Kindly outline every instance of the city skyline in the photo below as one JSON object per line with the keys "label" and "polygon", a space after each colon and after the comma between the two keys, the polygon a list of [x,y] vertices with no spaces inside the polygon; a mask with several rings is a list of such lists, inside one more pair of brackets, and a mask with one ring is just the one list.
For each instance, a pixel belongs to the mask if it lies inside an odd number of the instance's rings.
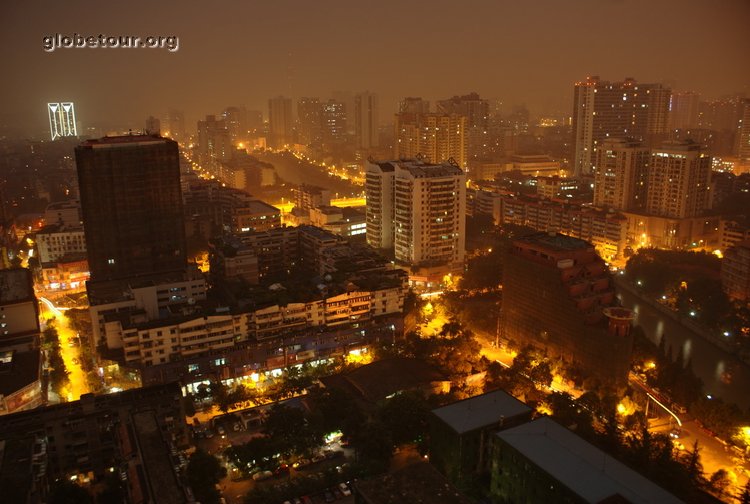
{"label": "city skyline", "polygon": [[[86,125],[105,123],[103,127],[142,128],[143,117],[166,115],[167,107],[185,111],[190,127],[200,118],[234,104],[267,113],[267,99],[280,94],[296,99],[313,95],[324,101],[337,89],[354,93],[369,90],[380,95],[381,122],[389,122],[403,96],[421,96],[431,101],[476,91],[483,97],[502,101],[506,114],[515,105],[525,104],[536,114],[570,116],[574,83],[594,74],[614,82],[631,76],[641,82],[662,83],[676,91],[694,91],[708,100],[749,91],[750,69],[739,64],[749,44],[742,38],[743,21],[750,17],[750,4],[738,1],[717,4],[701,0],[651,3],[636,0],[605,2],[581,1],[572,10],[548,1],[536,5],[480,2],[461,10],[441,1],[427,11],[417,4],[368,6],[333,2],[321,8],[287,2],[243,7],[224,3],[207,13],[198,7],[173,4],[148,5],[148,21],[141,19],[142,8],[87,10],[84,20],[75,4],[3,6],[2,55],[13,78],[0,84],[2,95],[15,97],[0,116],[0,125],[27,135],[37,135],[47,120],[40,103],[62,100],[75,101],[79,119]],[[179,49],[59,49],[46,53],[42,37],[58,33],[179,36]],[[406,35],[381,29],[388,26],[443,30],[447,35],[430,37],[430,45],[405,43]],[[369,37],[362,20],[374,29]]]}

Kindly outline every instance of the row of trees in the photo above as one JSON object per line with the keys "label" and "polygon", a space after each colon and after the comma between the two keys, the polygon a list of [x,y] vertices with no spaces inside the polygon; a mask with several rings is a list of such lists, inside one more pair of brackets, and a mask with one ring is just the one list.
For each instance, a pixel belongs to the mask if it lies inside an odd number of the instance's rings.
{"label": "row of trees", "polygon": [[64,387],[69,383],[69,372],[66,367],[61,352],[59,335],[51,320],[47,322],[47,327],[42,334],[42,347],[47,356],[47,365],[49,369],[49,380],[52,388],[62,399]]}

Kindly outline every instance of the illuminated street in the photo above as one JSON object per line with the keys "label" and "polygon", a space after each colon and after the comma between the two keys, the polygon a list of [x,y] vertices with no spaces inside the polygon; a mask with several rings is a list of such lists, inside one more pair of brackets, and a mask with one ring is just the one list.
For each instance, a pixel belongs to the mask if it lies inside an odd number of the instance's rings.
{"label": "illuminated street", "polygon": [[69,382],[64,388],[63,393],[67,401],[71,401],[79,399],[81,395],[89,392],[86,376],[80,364],[81,355],[80,348],[80,340],[75,332],[69,325],[69,321],[62,311],[55,306],[52,302],[45,298],[40,297],[41,315],[43,321],[54,317],[54,326],[57,330],[59,336],[61,356],[69,373],[68,378]]}

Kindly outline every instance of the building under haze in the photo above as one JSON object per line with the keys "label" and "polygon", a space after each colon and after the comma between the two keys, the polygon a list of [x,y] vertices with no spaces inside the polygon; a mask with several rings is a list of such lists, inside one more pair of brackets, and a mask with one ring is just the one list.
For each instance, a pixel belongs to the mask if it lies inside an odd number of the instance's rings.
{"label": "building under haze", "polygon": [[318,98],[304,97],[298,100],[297,104],[298,126],[297,132],[298,134],[297,143],[304,145],[308,145],[312,144],[319,145],[322,141],[322,125],[321,121],[322,109],[322,104]]}
{"label": "building under haze", "polygon": [[331,145],[344,143],[347,138],[347,109],[345,103],[331,99],[327,102],[322,104],[321,115],[321,129],[322,139],[325,144]]}
{"label": "building under haze", "polygon": [[393,247],[397,262],[415,268],[445,267],[445,273],[463,269],[465,250],[466,202],[466,176],[459,166],[450,163],[434,164],[416,160],[403,160],[387,162],[368,162],[366,168],[367,218],[367,241],[371,246],[382,249]]}
{"label": "building under haze", "polygon": [[168,123],[169,131],[167,136],[179,142],[186,141],[187,137],[184,114],[182,111],[171,109],[168,112]]}
{"label": "building under haze", "polygon": [[594,206],[604,206],[617,210],[644,210],[646,203],[646,196],[648,169],[650,158],[650,151],[637,141],[609,138],[602,142],[595,155],[597,169],[594,175]]}
{"label": "building under haze", "polygon": [[613,82],[603,81],[596,77],[589,77],[584,81],[575,83],[574,92],[573,131],[574,166],[573,171],[576,176],[593,174],[595,167],[595,153],[602,141],[608,138],[632,138],[643,141],[648,147],[666,133],[669,110],[670,90],[659,84],[639,84],[633,79],[626,79],[622,82]]}
{"label": "building under haze", "polygon": [[522,346],[529,345],[545,350],[552,360],[559,359],[576,371],[579,379],[594,379],[603,384],[623,386],[627,383],[632,348],[631,311],[618,306],[614,285],[606,264],[597,254],[593,245],[586,241],[552,232],[535,234],[515,240],[506,252],[503,284],[504,288],[501,324],[503,337]]}
{"label": "building under haze", "polygon": [[131,135],[88,140],[75,149],[82,212],[91,278],[89,288],[91,303],[96,304],[96,285],[156,277],[162,274],[184,271],[187,263],[180,178],[178,145],[175,141],[152,135]]}
{"label": "building under haze", "polygon": [[356,148],[366,150],[378,147],[379,143],[379,109],[378,96],[368,91],[356,94],[354,98],[354,111]]}
{"label": "building under haze", "polygon": [[77,129],[74,103],[70,102],[63,102],[59,103],[47,103],[51,139],[55,140],[62,137],[77,136]]}
{"label": "building under haze", "polygon": [[699,121],[699,111],[700,95],[693,92],[673,92],[670,99],[669,119],[668,123],[671,130],[678,129],[688,129],[698,127]]}
{"label": "building under haze", "polygon": [[685,142],[667,142],[660,148],[652,150],[647,182],[647,213],[652,215],[676,218],[696,217],[711,208],[711,157],[702,152],[700,144],[688,141]]}
{"label": "building under haze", "polygon": [[215,171],[217,163],[229,160],[231,158],[233,149],[230,135],[225,119],[218,119],[213,115],[207,115],[205,119],[198,121],[197,127],[198,133],[198,144],[197,151],[199,164],[205,169],[211,172]]}
{"label": "building under haze", "polygon": [[750,99],[744,99],[742,102],[742,115],[739,123],[738,136],[738,141],[737,156],[744,160],[750,160]]}
{"label": "building under haze", "polygon": [[[420,157],[429,163],[440,163],[452,160],[466,171],[468,155],[467,120],[466,116],[454,114],[401,112],[395,115],[394,132],[394,157],[398,159],[414,159]],[[416,108],[421,108],[421,102],[412,103]]]}
{"label": "building under haze", "polygon": [[292,111],[292,100],[283,96],[279,96],[268,100],[269,115],[269,136],[268,143],[269,147],[276,149],[281,149],[286,145],[291,145],[294,141],[294,125]]}

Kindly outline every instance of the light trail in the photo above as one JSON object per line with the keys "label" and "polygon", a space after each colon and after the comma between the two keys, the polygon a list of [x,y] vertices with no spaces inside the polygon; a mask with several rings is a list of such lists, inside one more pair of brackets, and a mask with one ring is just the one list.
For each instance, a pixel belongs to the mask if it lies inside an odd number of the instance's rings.
{"label": "light trail", "polygon": [[646,392],[646,395],[650,398],[657,404],[663,408],[666,411],[673,417],[674,417],[679,427],[682,427],[682,423],[678,416],[657,399],[651,394],[648,392]]}

